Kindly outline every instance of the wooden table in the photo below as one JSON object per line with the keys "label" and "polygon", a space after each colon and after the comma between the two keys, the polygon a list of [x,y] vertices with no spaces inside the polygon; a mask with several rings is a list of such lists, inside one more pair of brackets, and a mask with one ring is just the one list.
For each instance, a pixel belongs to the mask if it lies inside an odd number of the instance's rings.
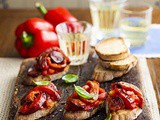
{"label": "wooden table", "polygon": [[[23,22],[24,21],[28,18],[35,17],[42,17],[40,13],[36,10],[0,10],[0,52],[0,57],[20,57],[14,47],[14,42],[15,38],[14,33],[15,29],[19,23]],[[158,99],[159,105],[159,109],[160,107],[160,93],[156,91],[160,91],[160,58],[156,58],[150,59],[152,58],[148,59],[147,60],[147,61],[151,75],[156,93]],[[90,22],[91,22],[91,18],[89,10],[85,10],[79,9],[77,10],[73,9],[75,10],[70,10],[72,14],[76,16],[79,20],[84,20]],[[160,10],[159,8],[155,8],[153,11],[153,18],[152,22],[155,23],[160,23]]]}

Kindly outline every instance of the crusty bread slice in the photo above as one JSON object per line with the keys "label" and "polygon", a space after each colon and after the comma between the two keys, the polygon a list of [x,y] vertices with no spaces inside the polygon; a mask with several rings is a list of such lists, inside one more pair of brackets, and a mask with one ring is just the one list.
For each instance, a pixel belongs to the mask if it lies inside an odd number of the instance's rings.
{"label": "crusty bread slice", "polygon": [[106,39],[100,42],[95,46],[95,50],[100,58],[103,60],[120,60],[124,59],[128,57],[130,53],[126,45],[125,44],[124,40],[121,38],[108,38],[110,39]]}
{"label": "crusty bread slice", "polygon": [[120,77],[125,74],[129,72],[130,71],[132,67],[133,67],[135,66],[130,67],[126,70],[121,71],[117,71],[106,69],[103,67],[102,66],[99,62],[94,69],[94,71],[92,75],[92,78],[100,82],[104,82],[112,80],[115,78]]}
{"label": "crusty bread slice", "polygon": [[[111,120],[134,120],[142,113],[142,109],[138,107],[139,108],[136,108],[132,110],[128,110],[124,109],[112,112],[111,113]],[[109,112],[108,105],[108,101],[106,104],[106,114],[110,113]]]}
{"label": "crusty bread slice", "polygon": [[102,109],[103,107],[104,109],[104,103],[100,104],[97,108],[96,106],[94,109],[87,111],[77,111],[75,112],[69,111],[70,112],[64,111],[64,119],[67,120],[83,120],[88,118],[94,115],[97,111]]}
{"label": "crusty bread slice", "polygon": [[115,112],[110,113],[112,114],[112,120],[134,120],[142,113],[142,109],[140,108],[136,108],[132,110],[124,110],[126,109],[122,110],[119,110]]}
{"label": "crusty bread slice", "polygon": [[18,113],[18,110],[15,117],[14,120],[33,120],[38,119],[42,117],[46,116],[54,111],[58,105],[57,101],[55,101],[53,106],[50,108],[39,110],[31,114],[27,115],[22,115]]}
{"label": "crusty bread slice", "polygon": [[130,55],[130,56],[122,60],[116,61],[108,61],[100,60],[101,65],[105,68],[108,68],[114,70],[126,70],[133,67],[137,64],[137,57],[133,56],[135,55]]}
{"label": "crusty bread slice", "polygon": [[23,84],[28,85],[34,85],[36,84],[32,81],[38,82],[39,81],[53,81],[59,79],[68,72],[69,69],[69,65],[65,67],[63,71],[52,75],[46,76],[40,75],[36,77],[32,77],[28,76],[23,80]]}

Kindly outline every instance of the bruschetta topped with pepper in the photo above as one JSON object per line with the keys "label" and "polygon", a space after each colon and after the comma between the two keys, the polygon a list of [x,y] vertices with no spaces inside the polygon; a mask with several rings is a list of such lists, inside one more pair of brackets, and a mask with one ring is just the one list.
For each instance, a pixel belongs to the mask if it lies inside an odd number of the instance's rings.
{"label": "bruschetta topped with pepper", "polygon": [[131,84],[124,82],[118,82],[114,83],[110,86],[112,87],[111,90],[108,95],[107,99],[106,110],[107,114],[111,113],[111,120],[132,120],[136,119],[141,112],[142,112],[143,102],[143,96],[139,88]]}
{"label": "bruschetta topped with pepper", "polygon": [[49,83],[48,85],[41,85],[34,88],[27,93],[27,95],[22,98],[20,102],[20,106],[15,117],[15,120],[31,120],[38,119],[45,116],[49,114],[55,110],[58,104],[58,102],[61,98],[60,92],[58,91],[56,87],[53,83]]}
{"label": "bruschetta topped with pepper", "polygon": [[34,83],[33,81],[37,82],[40,81],[51,81],[59,79],[69,70],[70,61],[69,59],[63,52],[60,48],[56,47],[54,47],[47,49],[47,50],[39,55],[36,59],[36,63],[28,69],[28,72],[27,79],[24,79],[23,83],[29,85],[34,85]]}
{"label": "bruschetta topped with pepper", "polygon": [[79,120],[86,119],[92,116],[93,115],[104,106],[104,102],[106,98],[107,94],[104,89],[102,89],[97,81],[87,81],[86,85],[82,86],[84,87],[76,86],[75,87],[75,92],[72,93],[68,98],[66,102],[66,104],[64,114],[64,119],[69,120]]}

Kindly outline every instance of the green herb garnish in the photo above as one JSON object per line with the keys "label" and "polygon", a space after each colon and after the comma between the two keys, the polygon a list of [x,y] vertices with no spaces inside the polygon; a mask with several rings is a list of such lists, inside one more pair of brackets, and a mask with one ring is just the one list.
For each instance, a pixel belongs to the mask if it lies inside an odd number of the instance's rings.
{"label": "green herb garnish", "polygon": [[110,113],[105,120],[111,120],[112,116]]}
{"label": "green herb garnish", "polygon": [[62,77],[62,81],[63,79],[65,82],[66,83],[73,83],[77,81],[78,81],[78,76],[74,74],[68,74]]}
{"label": "green herb garnish", "polygon": [[47,85],[51,83],[51,81],[37,81],[39,82],[32,81],[38,86],[43,85]]}
{"label": "green herb garnish", "polygon": [[74,88],[78,95],[85,99],[90,99],[94,97],[96,96],[93,94],[88,93],[86,90],[79,86],[74,85]]}

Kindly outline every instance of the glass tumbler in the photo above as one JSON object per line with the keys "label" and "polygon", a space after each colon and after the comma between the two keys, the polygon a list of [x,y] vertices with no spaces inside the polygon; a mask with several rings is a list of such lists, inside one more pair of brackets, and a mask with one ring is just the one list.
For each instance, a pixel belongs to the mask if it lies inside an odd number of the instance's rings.
{"label": "glass tumbler", "polygon": [[146,40],[147,40],[149,36],[148,35],[149,27],[151,23],[152,13],[152,7],[148,4],[144,2],[140,1],[131,0],[131,1],[125,3],[121,6],[120,13],[120,19],[119,24],[120,32],[120,36],[124,38],[127,45],[131,47],[131,48],[138,47],[144,44]]}
{"label": "glass tumbler", "polygon": [[59,41],[60,47],[64,52],[70,59],[71,61],[71,65],[80,65],[86,62],[87,62],[88,56],[89,56],[90,40],[91,28],[93,27],[87,22],[83,21],[79,21],[77,22],[66,22],[60,23],[60,24],[56,26],[56,30],[58,34]]}
{"label": "glass tumbler", "polygon": [[90,9],[93,25],[97,31],[101,31],[105,36],[106,37],[110,37],[114,36],[115,32],[115,31],[118,27],[118,23],[119,13],[120,5],[126,1],[127,0],[89,0],[89,3]]}

